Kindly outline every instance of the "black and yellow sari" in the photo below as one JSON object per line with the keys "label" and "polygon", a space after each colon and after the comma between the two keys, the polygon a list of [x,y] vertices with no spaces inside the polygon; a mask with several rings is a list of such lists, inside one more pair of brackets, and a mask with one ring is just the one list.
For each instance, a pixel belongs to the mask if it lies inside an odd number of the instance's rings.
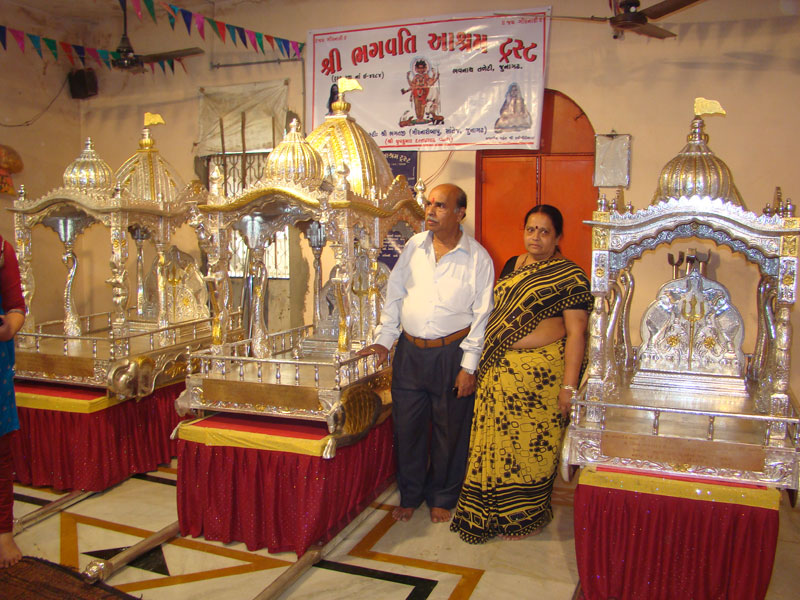
{"label": "black and yellow sari", "polygon": [[592,298],[586,276],[577,265],[562,257],[530,265],[501,278],[494,287],[495,306],[487,325],[485,343],[479,368],[467,472],[451,526],[468,543],[482,543],[495,536],[526,536],[546,525],[552,518],[550,497],[556,473],[565,422],[558,408],[558,394],[563,380],[565,338],[535,349],[511,349],[515,342],[532,332],[542,320],[559,315],[570,309],[590,310]]}

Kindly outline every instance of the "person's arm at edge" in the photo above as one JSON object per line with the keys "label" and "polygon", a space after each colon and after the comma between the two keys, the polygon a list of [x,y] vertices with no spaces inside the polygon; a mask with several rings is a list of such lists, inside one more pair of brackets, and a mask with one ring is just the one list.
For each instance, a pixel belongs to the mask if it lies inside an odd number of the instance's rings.
{"label": "person's arm at edge", "polygon": [[494,274],[493,262],[485,250],[478,255],[475,280],[477,293],[472,306],[473,317],[470,332],[460,345],[463,352],[461,367],[456,379],[457,397],[467,396],[475,392],[476,378],[475,374],[483,347],[485,331],[489,316],[493,308]]}
{"label": "person's arm at edge", "polygon": [[[577,389],[579,383],[580,371],[584,360],[586,343],[585,334],[587,328],[589,313],[581,308],[576,310],[564,310],[563,315],[566,332],[564,377],[561,385]],[[558,398],[558,405],[561,412],[566,417],[570,412],[573,390],[562,387],[559,391]]]}

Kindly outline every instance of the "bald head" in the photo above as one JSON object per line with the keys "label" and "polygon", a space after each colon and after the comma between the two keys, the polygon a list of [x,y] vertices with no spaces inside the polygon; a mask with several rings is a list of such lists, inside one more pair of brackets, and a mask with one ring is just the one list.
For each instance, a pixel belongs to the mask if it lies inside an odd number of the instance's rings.
{"label": "bald head", "polygon": [[445,195],[448,199],[452,199],[456,208],[463,208],[466,212],[467,202],[467,196],[463,189],[456,185],[447,183],[436,186],[431,192],[431,196],[438,190]]}

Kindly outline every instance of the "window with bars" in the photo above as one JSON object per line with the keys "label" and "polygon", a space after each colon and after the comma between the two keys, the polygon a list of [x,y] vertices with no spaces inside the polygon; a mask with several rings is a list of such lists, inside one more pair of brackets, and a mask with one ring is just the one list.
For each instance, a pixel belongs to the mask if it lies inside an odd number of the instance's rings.
{"label": "window with bars", "polygon": [[[227,197],[234,197],[260,177],[269,152],[253,152],[244,154],[217,154],[204,157],[204,173],[207,185],[209,175],[216,166],[222,174],[224,183],[223,188]],[[275,238],[266,251],[265,261],[268,277],[274,279],[286,279],[290,278],[289,267],[289,233],[288,226],[276,233]],[[248,259],[248,249],[241,235],[236,231],[230,240],[231,259],[229,273],[230,277],[245,277]]]}

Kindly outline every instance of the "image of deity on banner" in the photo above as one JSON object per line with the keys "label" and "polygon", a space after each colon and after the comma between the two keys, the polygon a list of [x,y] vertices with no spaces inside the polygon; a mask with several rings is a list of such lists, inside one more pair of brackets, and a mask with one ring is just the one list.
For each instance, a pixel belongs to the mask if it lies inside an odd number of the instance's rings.
{"label": "image of deity on banner", "polygon": [[437,125],[444,124],[444,118],[441,113],[439,78],[439,72],[425,57],[417,56],[412,60],[411,70],[407,72],[407,79],[409,87],[401,89],[402,94],[410,93],[410,98],[413,108],[413,113],[409,110],[404,113],[399,122],[400,127],[421,124],[433,124]]}
{"label": "image of deity on banner", "polygon": [[514,81],[509,86],[506,92],[504,101],[499,113],[499,117],[496,121],[494,126],[495,132],[516,131],[520,131],[530,129],[532,125],[532,118],[526,107],[519,85]]}

